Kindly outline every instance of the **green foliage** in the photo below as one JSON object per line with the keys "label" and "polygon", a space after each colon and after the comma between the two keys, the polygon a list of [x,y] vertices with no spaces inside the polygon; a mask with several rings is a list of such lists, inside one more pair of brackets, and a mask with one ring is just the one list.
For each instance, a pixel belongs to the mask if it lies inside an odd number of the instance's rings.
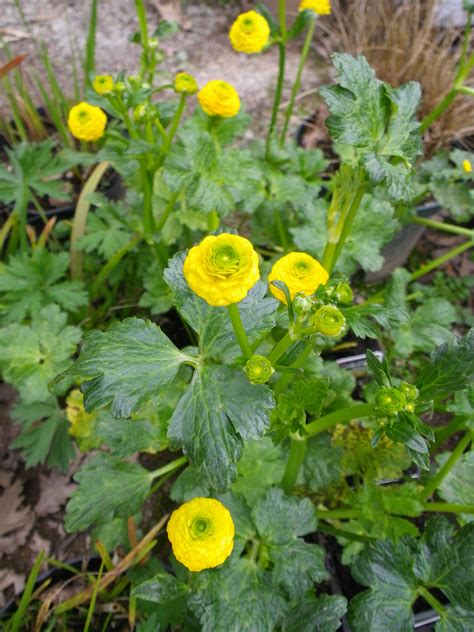
{"label": "green foliage", "polygon": [[333,54],[332,59],[337,71],[337,85],[322,88],[320,92],[326,101],[331,113],[326,123],[331,136],[339,143],[357,148],[360,162],[364,167],[373,183],[386,185],[390,196],[396,200],[409,200],[411,196],[409,178],[415,159],[421,152],[421,140],[418,124],[415,117],[421,96],[420,84],[413,82],[407,83],[396,89],[376,79],[375,74],[363,56],[355,58],[347,54]]}
{"label": "green foliage", "polygon": [[63,471],[67,471],[70,461],[76,454],[70,437],[68,433],[68,422],[63,411],[59,406],[55,397],[50,396],[44,402],[27,405],[20,403],[16,404],[12,410],[12,420],[21,425],[21,434],[12,442],[11,447],[22,450],[23,457],[27,468],[46,463],[50,467],[56,467]]}
{"label": "green foliage", "polygon": [[284,632],[336,632],[340,627],[340,621],[347,609],[347,602],[345,598],[340,596],[333,596],[322,594],[317,598],[312,594],[308,594],[303,601],[299,603],[289,613],[286,621],[283,627]]}
{"label": "green foliage", "polygon": [[[467,505],[474,505],[474,489],[472,482],[474,479],[474,450],[464,454],[460,459],[448,473],[437,489],[437,493],[448,503]],[[437,456],[437,462],[440,467],[444,464],[449,457],[449,453],[444,453]],[[460,514],[463,521],[469,522],[474,520],[474,516],[470,514]]]}
{"label": "green foliage", "polygon": [[127,517],[133,515],[140,507],[149,493],[153,475],[138,464],[124,461],[119,457],[114,457],[107,454],[100,454],[91,458],[73,478],[79,484],[68,503],[65,524],[66,529],[71,532],[85,529],[94,524],[102,524],[115,517]]}
{"label": "green foliage", "polygon": [[84,403],[86,411],[96,410],[111,404],[111,412],[114,417],[127,417],[138,410],[153,397],[172,382],[181,364],[188,358],[175,347],[158,326],[151,322],[135,318],[129,318],[111,326],[106,332],[92,331],[86,335],[80,357],[70,369],[59,377],[59,381],[71,378],[81,385],[81,389],[84,394]]}
{"label": "green foliage", "polygon": [[7,264],[0,263],[0,322],[4,324],[21,322],[27,317],[31,317],[43,307],[55,302],[65,311],[74,312],[88,303],[88,297],[82,282],[65,280],[69,265],[69,257],[66,252],[54,253],[38,248],[31,255],[19,254],[10,258]]}
{"label": "green foliage", "polygon": [[474,193],[470,185],[474,179],[473,172],[467,173],[463,170],[463,161],[468,160],[474,164],[474,153],[457,149],[450,152],[442,150],[429,160],[422,163],[418,176],[421,185],[426,186],[438,203],[450,212],[453,218],[458,222],[466,222],[472,217],[474,205]]}
{"label": "green foliage", "polygon": [[110,259],[117,251],[128,243],[133,236],[133,233],[127,224],[125,215],[126,209],[125,204],[110,201],[100,194],[95,194],[90,198],[95,207],[93,212],[88,213],[87,220],[87,224],[85,234],[81,236],[77,243],[78,247],[87,253],[97,253],[106,260]]}
{"label": "green foliage", "polygon": [[278,403],[271,429],[272,436],[275,442],[279,443],[291,433],[302,429],[304,433],[304,427],[307,418],[307,414],[311,416],[317,416],[321,413],[322,406],[328,395],[329,388],[327,379],[319,379],[307,380],[301,379],[293,382],[285,393],[280,394],[278,398]]}
{"label": "green foliage", "polygon": [[[366,194],[363,199],[353,225],[335,269],[345,275],[349,276],[354,273],[359,266],[366,271],[376,271],[382,267],[384,260],[380,252],[382,247],[392,239],[399,225],[395,218],[392,205],[387,202],[372,195]],[[327,240],[327,230],[326,225],[327,203],[320,199],[313,203],[311,213],[302,225],[290,229],[298,249],[309,253],[321,259]]]}
{"label": "green foliage", "polygon": [[71,358],[81,337],[81,332],[79,328],[67,325],[67,315],[62,313],[57,305],[51,304],[34,314],[29,325],[12,324],[0,330],[0,367],[2,371],[4,380],[11,384],[18,389],[23,403],[28,404],[43,402],[49,398],[48,385],[58,372],[63,371],[71,364]]}
{"label": "green foliage", "polygon": [[161,572],[149,580],[142,583],[132,591],[132,595],[141,599],[155,603],[161,604],[178,598],[183,595],[188,591],[188,587],[170,574],[165,572]]}
{"label": "green foliage", "polygon": [[81,154],[71,151],[54,153],[54,142],[49,139],[39,143],[30,143],[22,142],[15,146],[13,150],[6,149],[7,155],[11,165],[12,169],[8,169],[0,164],[0,200],[6,203],[11,203],[22,197],[22,193],[24,186],[29,191],[41,197],[46,196],[61,200],[66,200],[70,197],[61,178],[64,172],[73,166],[80,163],[82,159]]}
{"label": "green foliage", "polygon": [[268,412],[275,404],[270,390],[266,385],[251,385],[243,373],[224,366],[210,365],[196,370],[189,388],[178,403],[170,422],[168,433],[171,449],[182,448],[185,454],[189,455],[193,463],[203,468],[208,476],[212,487],[221,490],[227,489],[236,475],[235,464],[241,456],[243,441],[262,437],[269,424]]}
{"label": "green foliage", "polygon": [[[388,625],[390,630],[403,632],[413,627],[412,604],[420,592],[420,588],[436,588],[442,591],[454,607],[470,611],[474,610],[474,605],[469,568],[473,561],[472,557],[474,537],[474,530],[471,525],[464,527],[458,534],[453,534],[453,527],[443,518],[433,518],[427,523],[425,532],[420,542],[407,538],[397,543],[382,540],[369,544],[358,557],[351,570],[356,581],[371,588],[353,598],[349,608],[349,621],[355,632],[376,630]],[[464,616],[474,622],[474,611]],[[442,614],[442,619],[451,617],[448,610],[448,614]],[[387,602],[391,604],[390,610],[385,607]]]}
{"label": "green foliage", "polygon": [[452,344],[444,343],[432,354],[431,362],[425,364],[418,376],[416,383],[420,391],[420,396],[427,401],[462,389],[472,382],[472,378],[474,374],[474,332],[472,328],[463,338],[455,340]]}

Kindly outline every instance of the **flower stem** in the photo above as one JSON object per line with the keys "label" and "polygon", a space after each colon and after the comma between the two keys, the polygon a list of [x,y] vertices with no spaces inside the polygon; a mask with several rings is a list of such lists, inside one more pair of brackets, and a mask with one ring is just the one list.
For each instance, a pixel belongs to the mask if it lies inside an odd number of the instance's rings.
{"label": "flower stem", "polygon": [[281,144],[283,145],[286,139],[289,123],[293,112],[296,96],[300,88],[301,84],[302,73],[310,50],[310,47],[314,32],[316,20],[316,16],[314,13],[308,28],[302,50],[296,77],[293,85],[289,104],[285,114],[285,118],[283,128],[281,135]]}
{"label": "flower stem", "polygon": [[148,169],[145,162],[142,162],[141,167],[143,194],[143,220],[145,232],[147,237],[151,237],[155,229],[155,222],[153,214],[152,202],[153,192],[153,175]]}
{"label": "flower stem", "polygon": [[413,222],[427,227],[440,230],[445,232],[468,236],[467,237],[474,239],[474,230],[443,222],[436,221],[421,217],[414,217]]}
{"label": "flower stem", "polygon": [[125,255],[130,251],[143,239],[142,235],[135,235],[130,241],[112,255],[112,257],[104,264],[92,285],[90,293],[92,299],[98,295],[103,285],[113,271],[119,264]]}
{"label": "flower stem", "polygon": [[228,306],[228,311],[229,315],[234,331],[235,335],[243,354],[246,358],[250,358],[253,355],[252,350],[239,313],[237,303],[233,303]]}
{"label": "flower stem", "polygon": [[325,269],[331,274],[341,253],[346,240],[350,233],[358,210],[367,187],[365,183],[358,187],[355,193],[349,210],[345,218],[340,236],[334,250],[329,267]]}
{"label": "flower stem", "polygon": [[176,470],[188,463],[188,459],[185,455],[175,460],[156,470],[149,473],[151,480],[158,478]]}
{"label": "flower stem", "polygon": [[418,589],[418,593],[439,615],[443,616],[445,611],[444,606],[425,588],[420,586]]}
{"label": "flower stem", "polygon": [[317,519],[330,519],[328,520],[337,519],[351,519],[356,518],[360,515],[358,511],[354,509],[350,508],[340,508],[342,509],[326,510],[317,510],[315,511]]}
{"label": "flower stem", "polygon": [[421,267],[417,270],[411,274],[410,280],[413,281],[421,277],[430,272],[441,265],[445,263],[454,257],[474,246],[474,240],[468,240],[444,254]]}
{"label": "flower stem", "polygon": [[215,232],[219,227],[220,223],[220,219],[219,216],[215,210],[213,210],[208,214],[207,218],[208,232],[211,233]]}
{"label": "flower stem", "polygon": [[278,342],[273,348],[268,355],[268,359],[273,366],[274,366],[283,355],[291,346],[295,342],[288,331]]}
{"label": "flower stem", "polygon": [[290,438],[291,442],[290,451],[283,478],[282,477],[281,485],[285,492],[285,493],[290,494],[295,486],[299,472],[305,456],[307,444],[307,438],[299,436],[299,433],[291,433]]}
{"label": "flower stem", "polygon": [[438,433],[435,428],[435,445],[438,447],[442,446],[449,438],[457,432],[465,427],[466,421],[466,417],[456,416],[445,426],[440,428]]}
{"label": "flower stem", "polygon": [[275,131],[279,109],[281,101],[285,72],[286,54],[286,44],[284,40],[278,43],[279,51],[279,70],[272,112],[271,119],[266,141],[266,157],[268,157],[270,147],[270,143]]}
{"label": "flower stem", "polygon": [[422,499],[427,500],[440,485],[462,455],[471,442],[472,440],[472,432],[468,431],[461,440],[453,451],[448,459],[431,480],[428,483],[425,487],[422,494]]}
{"label": "flower stem", "polygon": [[462,513],[474,514],[474,505],[465,505],[449,503],[439,502],[428,502],[424,504],[424,512],[432,512],[453,513],[457,514]]}
{"label": "flower stem", "polygon": [[289,249],[289,244],[287,234],[281,217],[280,212],[276,207],[274,213],[275,226],[277,231],[280,243],[285,253],[287,253]]}
{"label": "flower stem", "polygon": [[[274,388],[275,395],[283,392],[294,378],[294,373],[287,372],[283,375],[279,379]],[[312,350],[311,345],[307,344],[303,351],[295,361],[290,366],[294,369],[298,369],[303,367],[306,361]]]}
{"label": "flower stem", "polygon": [[173,140],[180,122],[186,103],[186,93],[181,93],[180,100],[177,109],[175,113],[169,130],[167,136],[167,140],[164,145],[164,154],[167,155],[171,147],[171,144]]}
{"label": "flower stem", "polygon": [[312,422],[305,427],[307,433],[312,436],[320,433],[334,426],[339,423],[344,423],[352,420],[358,418],[371,416],[374,412],[374,408],[372,404],[357,404],[355,405],[341,409],[328,414]]}

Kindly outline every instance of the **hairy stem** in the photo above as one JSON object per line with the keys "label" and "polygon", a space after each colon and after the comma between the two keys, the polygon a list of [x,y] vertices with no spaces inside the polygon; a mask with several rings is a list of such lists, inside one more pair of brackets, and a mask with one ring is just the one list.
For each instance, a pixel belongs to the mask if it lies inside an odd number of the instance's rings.
{"label": "hairy stem", "polygon": [[295,486],[299,472],[305,456],[307,444],[307,439],[299,435],[299,433],[292,433],[290,436],[291,445],[289,455],[281,485],[286,494],[290,494]]}
{"label": "hairy stem", "polygon": [[374,412],[374,408],[372,404],[356,404],[356,405],[341,409],[328,414],[312,422],[305,427],[307,433],[312,436],[320,433],[340,423],[345,423],[354,419],[371,416]]}

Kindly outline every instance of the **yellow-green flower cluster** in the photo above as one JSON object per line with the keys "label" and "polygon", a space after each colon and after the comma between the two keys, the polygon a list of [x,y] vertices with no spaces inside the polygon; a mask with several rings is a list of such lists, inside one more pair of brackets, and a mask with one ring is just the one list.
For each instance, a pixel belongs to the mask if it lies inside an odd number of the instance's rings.
{"label": "yellow-green flower cluster", "polygon": [[252,54],[261,52],[268,42],[270,35],[270,28],[266,19],[260,14],[255,11],[249,11],[238,16],[231,28],[229,34],[229,38],[234,50],[248,54]]}
{"label": "yellow-green flower cluster", "polygon": [[81,102],[71,108],[68,117],[68,126],[70,131],[74,137],[82,141],[91,142],[99,140],[103,136],[107,121],[107,116],[99,107],[91,105],[86,102]]}
{"label": "yellow-green flower cluster", "polygon": [[208,303],[213,306],[224,306],[240,302],[247,294],[260,277],[258,261],[258,256],[250,241],[237,235],[223,233],[217,236],[212,235],[208,236],[198,245],[190,249],[184,263],[183,273],[191,289]]}
{"label": "yellow-green flower cluster", "polygon": [[198,85],[196,80],[193,76],[189,74],[184,72],[179,72],[175,77],[174,88],[177,93],[194,94],[198,92]]}
{"label": "yellow-green flower cluster", "polygon": [[107,94],[113,91],[114,87],[113,77],[109,75],[97,75],[93,81],[93,87],[96,92],[101,95]]}
{"label": "yellow-green flower cluster", "polygon": [[318,332],[326,336],[333,337],[339,336],[345,331],[346,321],[342,313],[337,307],[330,305],[324,305],[317,310],[314,316],[314,325]]}
{"label": "yellow-green flower cluster", "polygon": [[172,514],[167,527],[167,532],[176,559],[190,570],[196,572],[219,566],[227,559],[233,550],[235,529],[231,514],[225,506],[215,499],[198,497],[182,505]]}

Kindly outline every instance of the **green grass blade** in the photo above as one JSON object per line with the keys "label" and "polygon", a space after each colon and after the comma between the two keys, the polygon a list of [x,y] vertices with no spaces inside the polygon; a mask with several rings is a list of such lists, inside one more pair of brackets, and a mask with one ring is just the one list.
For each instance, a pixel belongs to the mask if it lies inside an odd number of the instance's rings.
{"label": "green grass blade", "polygon": [[17,632],[21,629],[24,629],[23,625],[25,620],[25,615],[31,599],[36,581],[39,574],[40,568],[45,556],[44,551],[41,551],[36,560],[28,578],[18,609],[13,617],[10,621],[7,630],[10,632]]}
{"label": "green grass blade", "polygon": [[85,81],[86,85],[90,85],[90,75],[95,72],[95,54],[96,42],[97,20],[97,14],[98,0],[91,0],[91,5],[88,29],[88,33],[84,58],[84,67]]}

